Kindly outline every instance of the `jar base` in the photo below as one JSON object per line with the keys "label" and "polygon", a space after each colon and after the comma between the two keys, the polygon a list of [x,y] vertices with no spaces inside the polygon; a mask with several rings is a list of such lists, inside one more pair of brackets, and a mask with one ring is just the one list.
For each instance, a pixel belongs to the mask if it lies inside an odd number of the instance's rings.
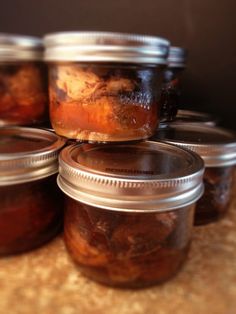
{"label": "jar base", "polygon": [[[175,250],[175,256],[165,256],[165,260],[161,259],[162,264],[156,263],[148,268],[145,273],[138,274],[133,273],[129,268],[128,270],[129,274],[124,274],[127,270],[121,266],[117,273],[114,275],[118,277],[121,276],[117,281],[111,279],[108,272],[110,265],[106,267],[102,267],[88,266],[83,265],[77,261],[68,247],[66,248],[71,256],[73,262],[78,270],[86,277],[100,284],[111,287],[115,288],[130,289],[138,289],[147,288],[156,285],[160,285],[168,281],[177,275],[184,265],[189,251],[190,245],[189,245],[183,249],[179,250]],[[159,265],[160,270],[158,278],[154,276],[152,270],[153,268],[158,269]],[[129,280],[125,279],[132,274],[135,278]],[[150,261],[145,261],[145,257],[142,262],[146,264]],[[143,276],[147,276],[149,278],[139,278]],[[120,268],[123,274],[119,274]],[[142,268],[144,266],[136,264]],[[135,269],[135,263],[134,266]]]}
{"label": "jar base", "polygon": [[59,127],[52,124],[56,134],[70,139],[73,140],[84,142],[95,143],[99,143],[120,142],[127,142],[138,141],[147,139],[151,137],[155,131],[150,131],[144,130],[134,131],[124,135],[120,134],[108,134],[97,132],[92,132],[84,130],[70,130],[62,128],[59,128]]}

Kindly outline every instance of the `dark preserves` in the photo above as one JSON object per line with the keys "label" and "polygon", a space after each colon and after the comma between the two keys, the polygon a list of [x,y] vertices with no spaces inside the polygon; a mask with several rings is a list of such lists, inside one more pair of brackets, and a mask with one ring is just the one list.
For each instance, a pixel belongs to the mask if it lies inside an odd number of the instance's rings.
{"label": "dark preserves", "polygon": [[189,245],[192,224],[194,205],[168,212],[142,213],[127,213],[107,210],[94,207],[83,204],[68,197],[66,201],[65,226],[65,242],[68,249],[74,260],[85,275],[101,283],[114,286],[123,287],[142,287],[164,281],[176,274],[179,269],[186,258]]}
{"label": "dark preserves", "polygon": [[0,197],[1,201],[0,214],[0,255],[6,255],[18,253],[38,247],[49,240],[59,232],[62,226],[63,210],[63,203],[61,195],[56,185],[55,175],[50,177],[36,181],[6,186],[0,186]]}
{"label": "dark preserves", "polygon": [[157,67],[114,64],[83,64],[74,62],[68,63],[50,64],[50,115],[52,126],[58,134],[68,138],[88,141],[126,141],[151,137],[159,121],[159,107],[161,79]]}
{"label": "dark preserves", "polygon": [[227,167],[209,167],[205,169],[204,178],[205,191],[202,197],[198,201],[196,206],[195,219],[195,225],[205,224],[216,221],[223,217],[226,214],[230,204],[232,193],[233,179],[234,171],[234,167],[231,166]]}
{"label": "dark preserves", "polygon": [[29,125],[41,123],[48,119],[48,109],[47,86],[47,74],[45,66],[42,62],[6,62],[0,64],[0,125]]}
{"label": "dark preserves", "polygon": [[61,151],[59,158],[59,174],[57,180],[58,186],[66,194],[64,232],[65,230],[65,242],[69,252],[84,274],[98,282],[113,286],[128,288],[143,287],[162,282],[167,280],[176,274],[185,260],[190,242],[193,222],[193,214],[196,201],[201,197],[203,190],[202,178],[203,174],[203,163],[199,156],[181,148],[161,142],[142,141],[135,143],[121,143],[101,145],[91,144],[74,145],[68,146]]}
{"label": "dark preserves", "polygon": [[180,81],[181,73],[183,72],[183,68],[168,68],[165,72],[165,79],[161,94],[161,112],[160,117],[161,115],[161,121],[173,121],[177,115],[178,109],[180,106],[181,89],[180,85]]}

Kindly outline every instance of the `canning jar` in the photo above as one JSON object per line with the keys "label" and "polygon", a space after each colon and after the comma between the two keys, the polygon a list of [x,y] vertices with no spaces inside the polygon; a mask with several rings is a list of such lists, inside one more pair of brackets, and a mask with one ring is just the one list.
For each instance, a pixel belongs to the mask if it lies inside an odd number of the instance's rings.
{"label": "canning jar", "polygon": [[49,65],[50,120],[57,134],[69,138],[83,141],[102,142],[127,141],[148,138],[153,134],[160,118],[160,109],[159,100],[164,68],[166,61],[169,45],[167,40],[156,37],[126,34],[97,32],[66,32],[47,35],[44,40],[46,48],[45,59]]}
{"label": "canning jar", "polygon": [[184,262],[189,248],[193,220],[194,204],[202,193],[203,162],[197,155],[169,144],[146,141],[134,144],[114,144],[100,145],[92,144],[72,145],[62,150],[59,159],[59,168],[58,185],[66,195],[65,209],[64,234],[66,247],[81,271],[90,278],[104,284],[121,287],[142,287],[165,281],[177,273]]}
{"label": "canning jar", "polygon": [[227,213],[232,197],[234,166],[236,163],[236,135],[222,128],[207,126],[183,124],[173,125],[167,128],[160,129],[154,138],[165,140],[163,141],[174,144],[192,150],[200,155],[204,161],[206,169],[204,175],[205,190],[204,194],[197,203],[195,217],[195,225],[205,224],[216,221],[223,217]]}
{"label": "canning jar", "polygon": [[57,158],[59,151],[64,144],[64,141],[54,134],[44,130],[20,127],[0,128],[0,198],[1,202],[0,213],[0,256],[18,253],[32,249],[39,246],[55,236],[62,226],[63,216],[62,195],[56,184],[56,174],[58,171],[58,163]]}
{"label": "canning jar", "polygon": [[19,125],[33,125],[42,123],[48,120],[48,107],[47,84],[47,72],[46,65],[42,63],[43,51],[42,41],[38,38],[26,36],[5,34],[0,34],[0,126]]}
{"label": "canning jar", "polygon": [[164,85],[162,89],[161,98],[161,121],[170,121],[174,120],[179,108],[180,103],[181,89],[181,85],[180,83],[182,74],[186,66],[187,51],[184,48],[171,46],[169,50],[168,62],[168,66],[164,73]]}

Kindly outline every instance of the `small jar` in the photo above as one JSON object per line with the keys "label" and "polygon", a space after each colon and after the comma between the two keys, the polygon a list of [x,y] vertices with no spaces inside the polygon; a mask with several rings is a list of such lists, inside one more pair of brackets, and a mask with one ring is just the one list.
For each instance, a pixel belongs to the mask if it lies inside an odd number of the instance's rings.
{"label": "small jar", "polygon": [[148,141],[134,144],[117,144],[97,145],[93,144],[71,145],[62,150],[59,160],[59,169],[58,184],[62,191],[66,194],[64,232],[66,246],[69,252],[83,274],[94,280],[107,285],[130,288],[143,287],[166,281],[177,273],[184,262],[189,248],[195,203],[202,194],[203,188],[202,182],[203,162],[196,154],[165,143],[157,143]]}
{"label": "small jar", "polygon": [[167,128],[163,128],[158,131],[155,138],[189,149],[199,154],[204,161],[206,169],[204,175],[205,193],[197,203],[195,217],[195,225],[205,224],[216,221],[223,217],[227,213],[232,197],[233,180],[234,172],[234,167],[236,163],[236,138],[235,134],[221,128],[199,125],[180,124],[170,126]]}
{"label": "small jar", "polygon": [[0,129],[0,198],[1,202],[0,213],[0,256],[24,252],[37,247],[46,242],[56,235],[61,228],[63,219],[63,199],[61,193],[56,184],[56,174],[58,171],[58,163],[57,158],[59,151],[64,144],[64,141],[54,134],[44,130],[28,128],[11,127]]}
{"label": "small jar", "polygon": [[180,84],[182,72],[183,72],[186,66],[187,50],[181,47],[175,47],[171,46],[169,50],[168,62],[168,66],[164,74],[164,85],[162,89],[161,98],[161,121],[172,121],[176,116],[180,104],[181,88]]}
{"label": "small jar", "polygon": [[43,53],[43,48],[41,40],[38,38],[18,35],[0,34],[0,120],[0,126],[21,125],[33,125],[42,123],[48,120],[48,107],[47,84],[47,72],[46,65],[42,63]]}
{"label": "small jar", "polygon": [[154,37],[137,35],[99,32],[66,32],[47,35],[44,40],[46,48],[45,59],[49,64],[50,119],[51,123],[57,134],[72,139],[94,142],[105,142],[128,141],[148,138],[153,134],[160,118],[160,94],[164,68],[167,61],[169,42],[163,39]]}

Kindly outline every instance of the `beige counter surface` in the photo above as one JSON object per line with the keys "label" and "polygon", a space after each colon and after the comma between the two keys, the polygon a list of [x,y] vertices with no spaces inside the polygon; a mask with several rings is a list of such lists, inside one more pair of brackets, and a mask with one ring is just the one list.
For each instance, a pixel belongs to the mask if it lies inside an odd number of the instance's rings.
{"label": "beige counter surface", "polygon": [[117,314],[218,314],[236,314],[236,196],[228,215],[222,222],[202,227],[194,228],[193,240],[188,260],[179,274],[173,279],[163,285],[141,290],[122,290],[109,288],[95,283],[82,276],[71,261],[66,252],[61,236],[40,249],[15,257],[0,259],[0,314],[7,314]]}

